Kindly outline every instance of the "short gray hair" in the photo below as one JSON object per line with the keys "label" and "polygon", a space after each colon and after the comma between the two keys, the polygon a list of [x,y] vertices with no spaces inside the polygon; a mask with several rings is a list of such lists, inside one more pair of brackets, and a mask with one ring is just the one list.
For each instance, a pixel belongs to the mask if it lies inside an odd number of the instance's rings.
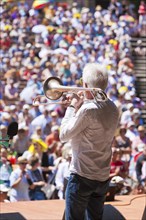
{"label": "short gray hair", "polygon": [[106,69],[104,66],[97,63],[90,63],[86,64],[86,65],[83,70],[83,77],[82,75],[83,81],[85,84],[86,82],[89,88],[102,88],[100,89],[105,90],[107,86],[108,82],[108,77]]}

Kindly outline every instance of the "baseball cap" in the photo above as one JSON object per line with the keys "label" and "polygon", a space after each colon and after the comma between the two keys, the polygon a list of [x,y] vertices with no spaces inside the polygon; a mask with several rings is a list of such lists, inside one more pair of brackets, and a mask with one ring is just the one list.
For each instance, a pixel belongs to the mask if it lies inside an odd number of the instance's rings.
{"label": "baseball cap", "polygon": [[130,128],[131,126],[135,126],[135,123],[133,121],[129,121],[131,122],[128,122],[127,127]]}
{"label": "baseball cap", "polygon": [[23,110],[28,109],[30,109],[30,106],[28,104],[24,104],[23,109]]}

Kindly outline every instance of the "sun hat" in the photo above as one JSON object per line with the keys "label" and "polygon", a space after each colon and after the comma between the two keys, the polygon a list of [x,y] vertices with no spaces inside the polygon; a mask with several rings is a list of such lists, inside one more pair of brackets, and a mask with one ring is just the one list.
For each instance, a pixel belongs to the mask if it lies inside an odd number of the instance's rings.
{"label": "sun hat", "polygon": [[28,151],[32,153],[35,153],[36,149],[35,151],[35,145],[34,147],[35,143],[39,143],[37,144],[41,145],[42,149],[43,152],[47,150],[48,149],[48,145],[41,139],[32,139],[32,143],[29,147]]}
{"label": "sun hat", "polygon": [[51,117],[55,117],[58,116],[58,115],[56,111],[52,111],[51,113]]}
{"label": "sun hat", "polygon": [[101,11],[102,9],[101,5],[97,5],[95,9],[97,11]]}
{"label": "sun hat", "polygon": [[138,131],[145,131],[145,127],[143,125],[139,125],[138,127]]}

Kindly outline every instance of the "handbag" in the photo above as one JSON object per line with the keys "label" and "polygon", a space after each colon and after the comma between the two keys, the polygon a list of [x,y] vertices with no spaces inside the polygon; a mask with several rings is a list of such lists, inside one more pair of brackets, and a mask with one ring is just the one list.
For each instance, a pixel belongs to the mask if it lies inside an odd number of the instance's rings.
{"label": "handbag", "polygon": [[41,188],[41,189],[45,194],[48,200],[49,199],[52,197],[52,196],[56,188],[54,184],[47,183],[46,185]]}

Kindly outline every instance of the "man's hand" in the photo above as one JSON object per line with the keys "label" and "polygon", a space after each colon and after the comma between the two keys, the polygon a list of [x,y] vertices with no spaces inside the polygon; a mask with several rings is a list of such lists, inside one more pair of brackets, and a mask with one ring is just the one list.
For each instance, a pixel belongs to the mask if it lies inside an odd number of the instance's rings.
{"label": "man's hand", "polygon": [[70,97],[70,102],[71,100],[70,105],[74,106],[77,111],[81,106],[83,104],[84,96],[82,91],[78,92],[77,94],[73,93],[72,94]]}

